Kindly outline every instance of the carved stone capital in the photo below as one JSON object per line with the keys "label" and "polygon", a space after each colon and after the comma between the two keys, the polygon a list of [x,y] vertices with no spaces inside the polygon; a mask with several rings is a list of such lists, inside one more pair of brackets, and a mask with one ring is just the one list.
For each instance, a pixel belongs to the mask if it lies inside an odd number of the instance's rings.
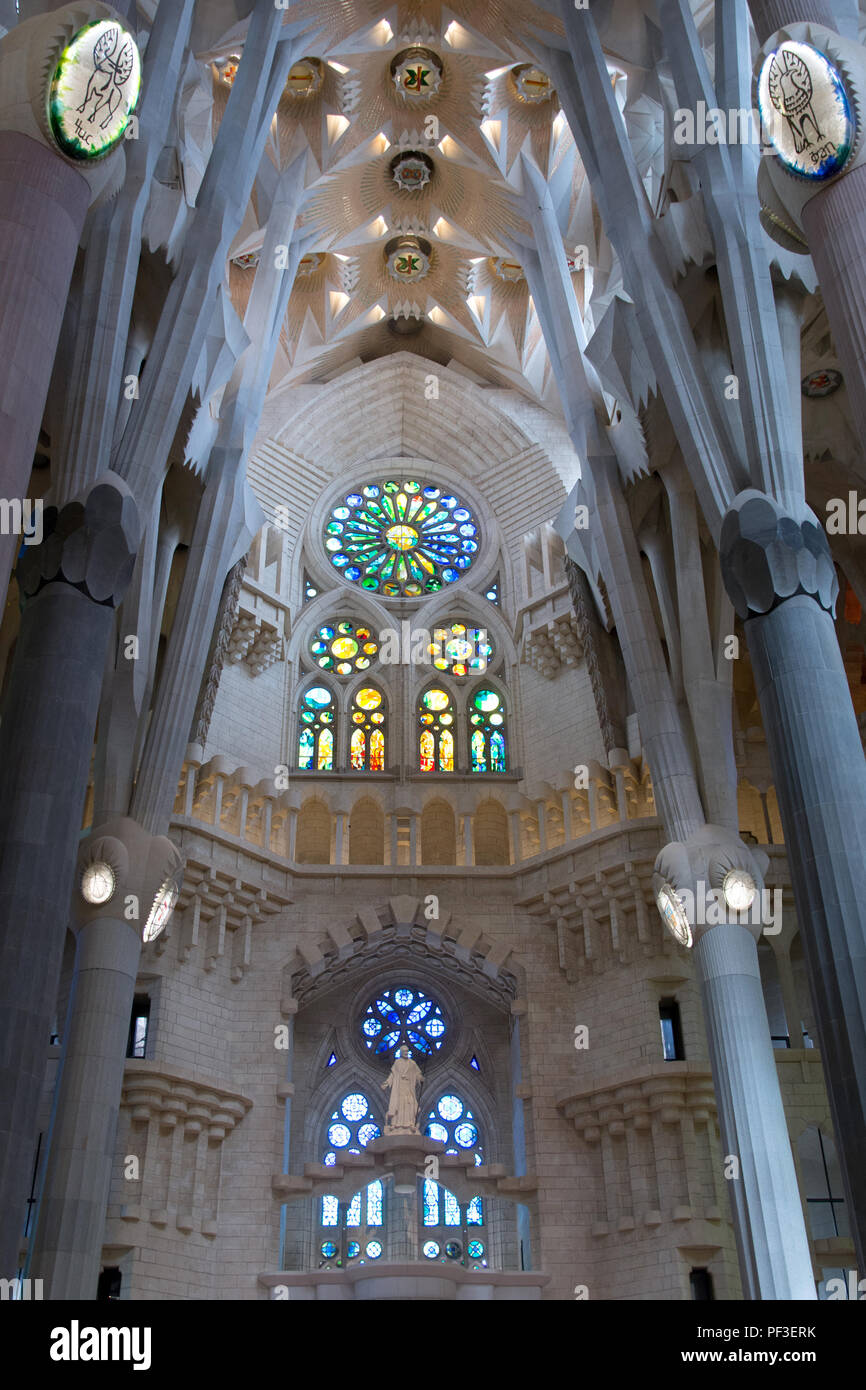
{"label": "carved stone capital", "polygon": [[97,604],[116,608],[122,600],[132,575],[140,536],[138,512],[133,496],[121,479],[102,479],[94,485],[83,501],[72,501],[61,507],[45,506],[43,516],[43,539],[39,545],[25,548],[17,567],[17,578],[23,601],[33,599],[47,584],[63,582],[77,589]]}
{"label": "carved stone capital", "polygon": [[743,620],[766,614],[794,595],[808,595],[832,616],[839,588],[828,540],[815,516],[804,504],[800,520],[788,514],[778,502],[757,490],[749,489],[738,495],[724,519],[720,539],[720,562],[725,587],[739,617]]}

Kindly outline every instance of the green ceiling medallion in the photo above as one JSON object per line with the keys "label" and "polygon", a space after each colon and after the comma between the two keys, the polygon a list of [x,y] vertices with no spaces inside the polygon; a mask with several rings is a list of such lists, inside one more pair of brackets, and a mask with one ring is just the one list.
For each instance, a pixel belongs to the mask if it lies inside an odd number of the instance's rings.
{"label": "green ceiling medallion", "polygon": [[47,92],[47,113],[51,134],[63,153],[76,160],[95,160],[108,154],[123,139],[139,97],[141,82],[141,67],[138,49],[133,37],[115,20],[99,20],[80,29],[61,53]]}

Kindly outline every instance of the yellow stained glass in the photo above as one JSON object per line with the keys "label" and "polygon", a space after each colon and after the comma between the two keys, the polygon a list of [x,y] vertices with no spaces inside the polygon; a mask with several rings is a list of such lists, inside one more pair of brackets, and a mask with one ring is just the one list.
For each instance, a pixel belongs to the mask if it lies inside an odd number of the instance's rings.
{"label": "yellow stained glass", "polygon": [[319,737],[317,768],[321,771],[333,770],[334,744],[333,732],[329,729],[323,729]]}
{"label": "yellow stained glass", "polygon": [[421,734],[420,739],[420,769],[422,772],[435,770],[434,756],[435,752],[435,747],[433,735],[429,729],[425,729]]}
{"label": "yellow stained glass", "polygon": [[331,649],[334,655],[341,660],[348,660],[355,656],[359,649],[359,643],[352,638],[346,637],[335,640],[332,644]]}
{"label": "yellow stained glass", "polygon": [[382,703],[382,697],[379,692],[371,688],[364,688],[358,692],[355,698],[355,702],[360,709],[367,711],[371,711],[379,708]]}
{"label": "yellow stained glass", "polygon": [[371,735],[370,740],[370,771],[385,771],[385,746],[384,733],[379,729],[375,729]]}

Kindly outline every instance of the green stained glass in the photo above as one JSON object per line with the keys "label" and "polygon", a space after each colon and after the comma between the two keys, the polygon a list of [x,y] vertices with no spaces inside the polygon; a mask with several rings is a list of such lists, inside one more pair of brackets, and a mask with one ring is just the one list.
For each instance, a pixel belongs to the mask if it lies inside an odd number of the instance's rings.
{"label": "green stained glass", "polygon": [[332,510],[324,525],[323,542],[332,564],[347,581],[388,598],[417,597],[440,591],[444,583],[454,583],[470,566],[473,558],[464,547],[471,545],[474,553],[479,547],[475,541],[466,541],[467,534],[477,536],[478,530],[470,510],[452,495],[442,499],[440,489],[424,481],[388,478],[346,495]]}

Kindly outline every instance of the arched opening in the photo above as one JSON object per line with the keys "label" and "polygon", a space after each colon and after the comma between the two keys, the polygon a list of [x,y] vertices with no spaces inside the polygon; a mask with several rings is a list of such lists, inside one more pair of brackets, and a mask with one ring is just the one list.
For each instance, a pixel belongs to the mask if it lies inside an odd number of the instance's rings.
{"label": "arched opening", "polygon": [[456,850],[456,824],[453,809],[447,802],[441,799],[437,799],[425,805],[421,817],[421,865],[455,865],[457,861]]}
{"label": "arched opening", "polygon": [[488,800],[480,804],[474,816],[474,830],[475,864],[479,866],[500,866],[509,864],[510,860],[507,817],[504,807],[496,801]]}
{"label": "arched opening", "polygon": [[300,864],[329,864],[331,860],[331,815],[325,803],[318,798],[311,798],[303,803],[299,814],[296,847],[296,862]]}
{"label": "arched opening", "polygon": [[384,813],[378,803],[372,797],[364,797],[352,807],[349,824],[349,863],[355,865],[384,865]]}

